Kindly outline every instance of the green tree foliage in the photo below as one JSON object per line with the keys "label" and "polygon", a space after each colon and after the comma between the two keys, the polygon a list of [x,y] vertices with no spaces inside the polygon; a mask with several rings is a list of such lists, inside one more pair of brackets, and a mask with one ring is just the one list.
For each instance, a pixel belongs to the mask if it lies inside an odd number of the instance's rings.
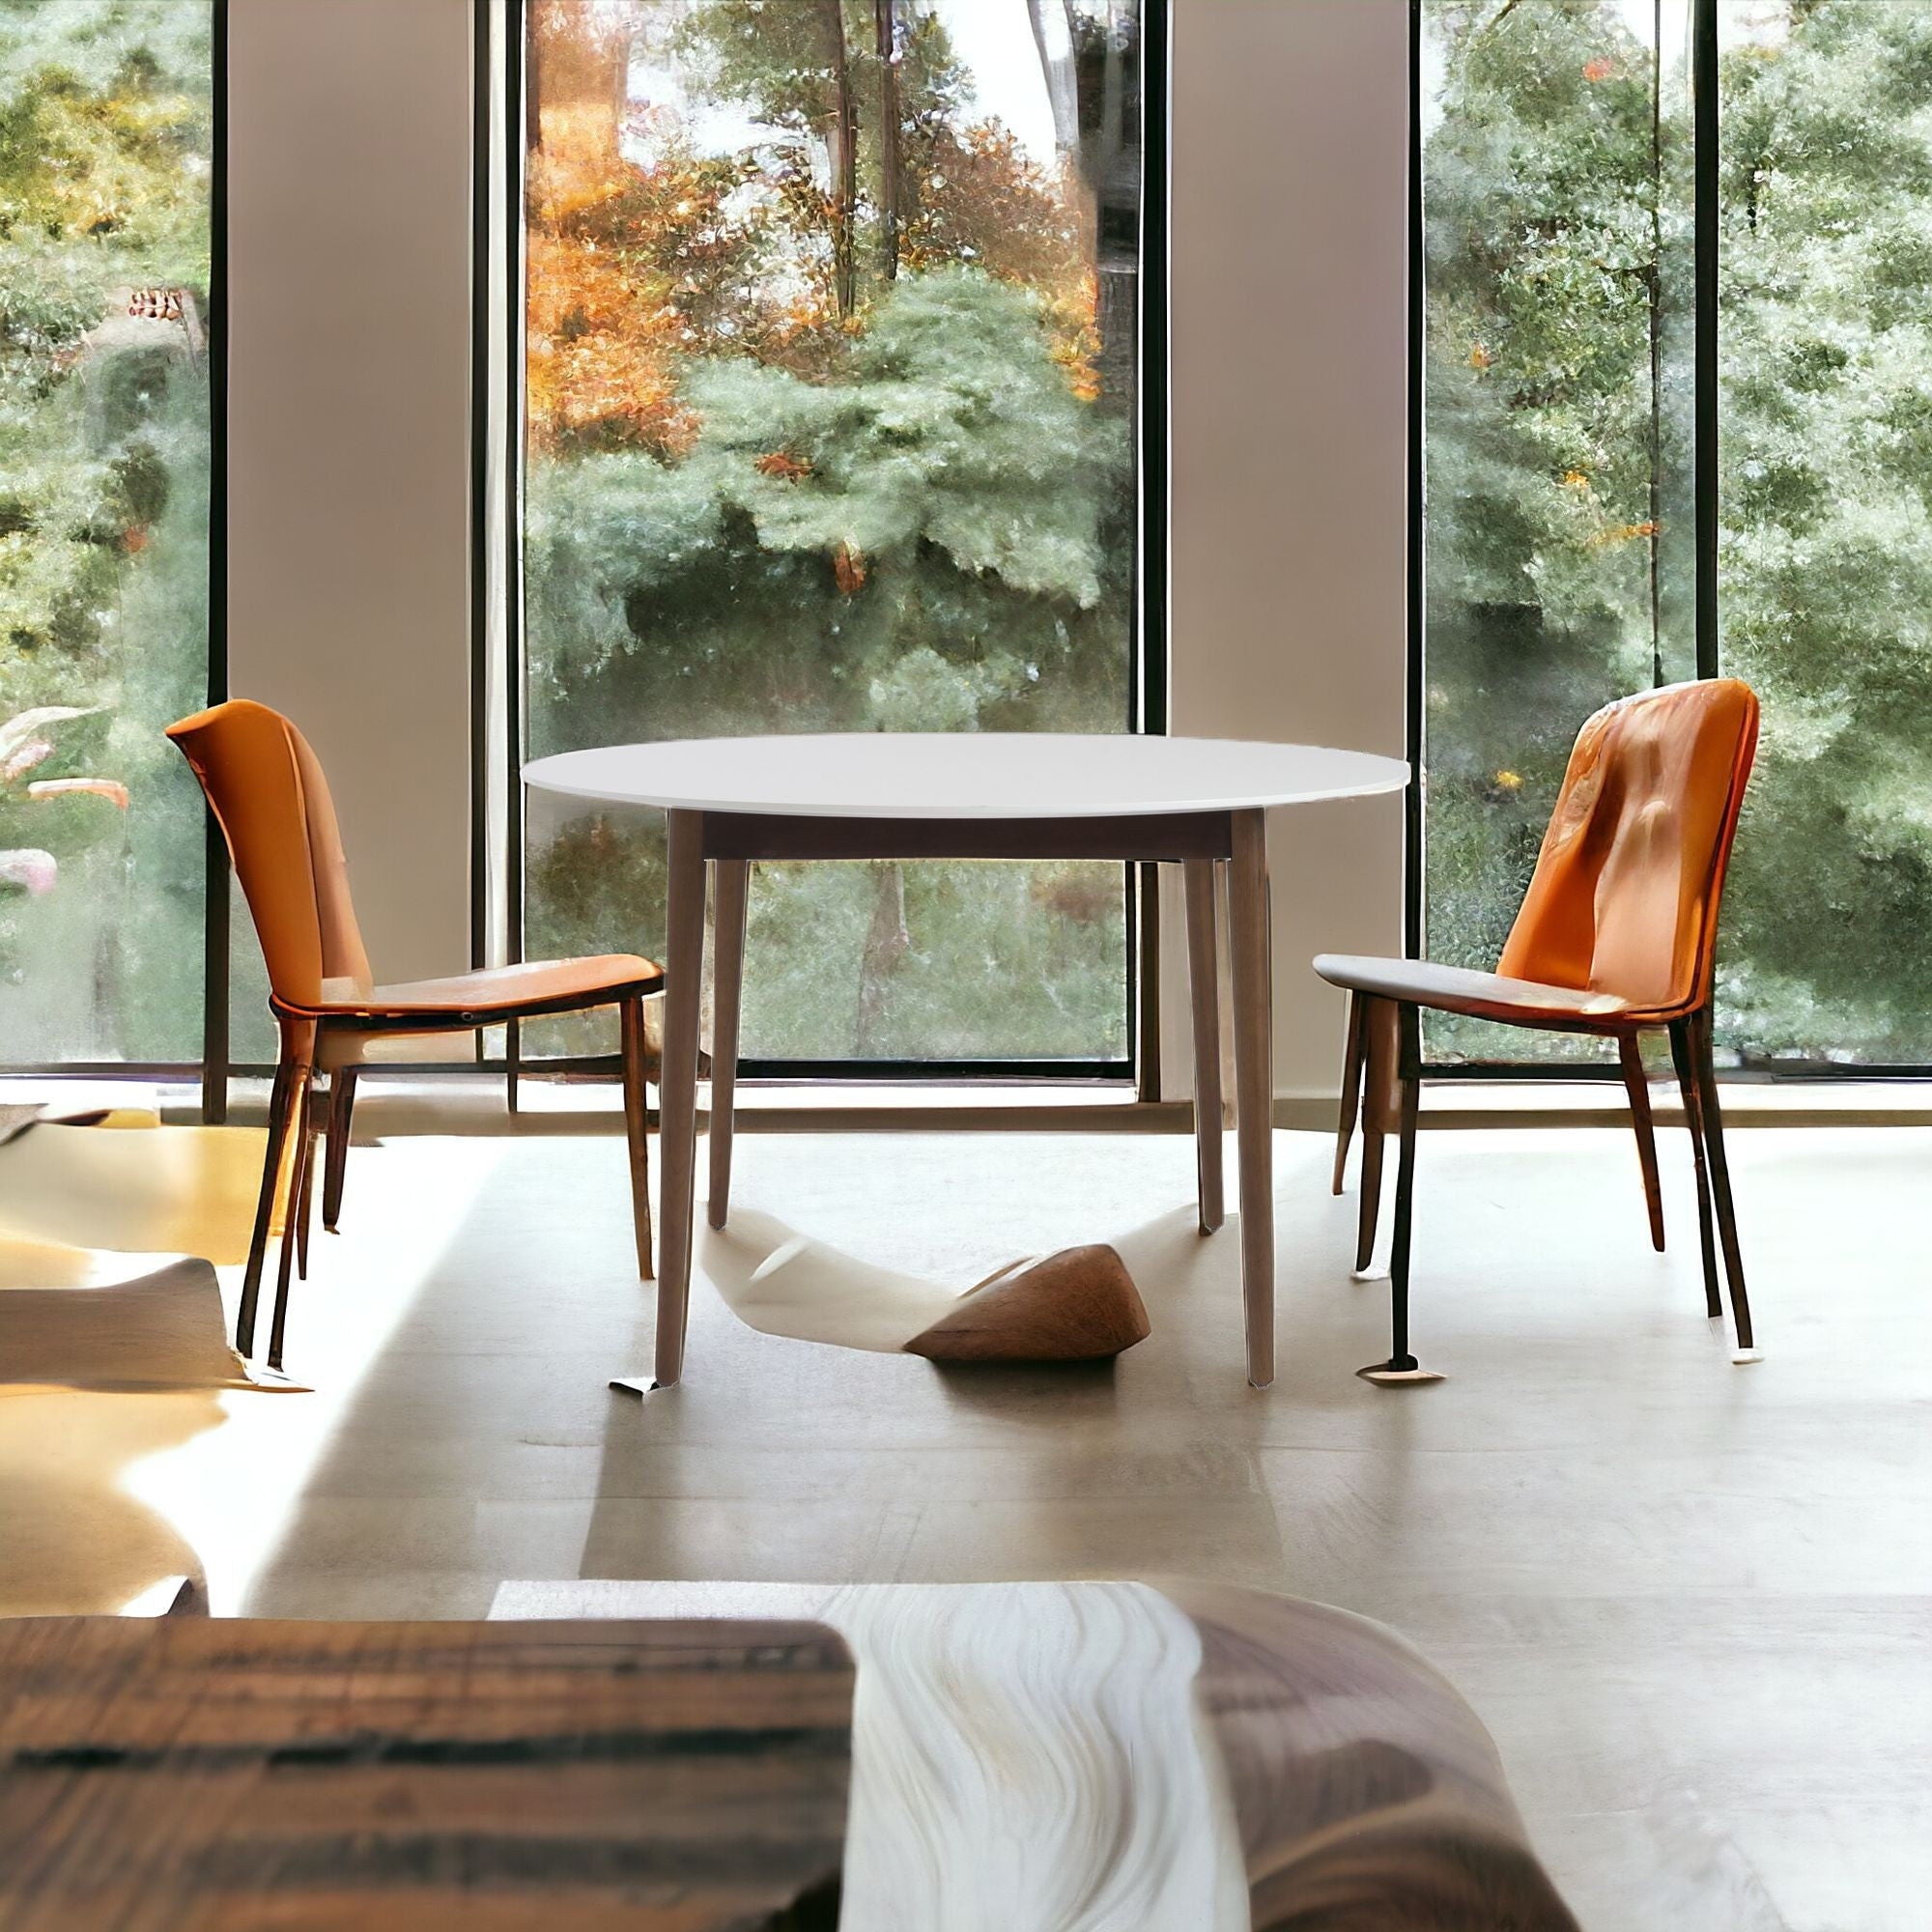
{"label": "green tree foliage", "polygon": [[[1932,486],[1932,8],[1913,0],[1823,0],[1768,11],[1722,61],[1721,666],[1750,680],[1765,702],[1765,739],[1728,897],[1719,1030],[1745,1056],[1932,1058],[1926,937],[1932,918],[1924,769],[1932,742],[1932,532],[1925,495]],[[1428,267],[1428,904],[1432,952],[1469,964],[1492,965],[1528,875],[1576,724],[1612,695],[1695,674],[1691,601],[1689,94],[1681,51],[1639,44],[1621,7],[1593,0],[1524,0],[1513,7],[1442,0],[1427,15],[1441,81],[1425,151]],[[1431,1033],[1436,1052],[1520,1056],[1523,1037],[1449,1024]]]}
{"label": "green tree foliage", "polygon": [[1731,1027],[1740,1044],[1760,1053],[1932,1062],[1932,7],[1877,0],[1793,6],[1785,34],[1733,50],[1724,60],[1722,568],[1724,665],[1758,687],[1768,708],[1763,768],[1740,847],[1729,931]]}
{"label": "green tree foliage", "polygon": [[[45,849],[59,865],[59,884],[46,894],[0,889],[0,1055],[12,1060],[88,1056],[185,1057],[198,1050],[201,814],[191,782],[158,727],[197,703],[205,686],[208,430],[205,314],[210,244],[211,18],[205,0],[0,0],[0,717],[54,705],[88,714],[58,730],[30,772],[40,796],[16,782],[0,790],[0,847]],[[101,795],[44,783],[91,773],[125,781],[130,800],[125,815]],[[157,290],[181,301],[177,320],[129,320],[128,290]]]}
{"label": "green tree foliage", "polygon": [[684,388],[701,425],[693,450],[675,464],[623,452],[546,466],[534,478],[526,532],[531,656],[547,677],[541,713],[548,744],[582,743],[611,707],[649,714],[654,736],[794,728],[970,728],[984,721],[1004,728],[1106,729],[1119,718],[1119,668],[1109,662],[1127,588],[1121,544],[1108,542],[1111,489],[1125,457],[1122,428],[1072,396],[1049,354],[1036,298],[972,270],[949,270],[908,279],[883,299],[833,380],[810,383],[784,370],[733,359],[693,361]]}

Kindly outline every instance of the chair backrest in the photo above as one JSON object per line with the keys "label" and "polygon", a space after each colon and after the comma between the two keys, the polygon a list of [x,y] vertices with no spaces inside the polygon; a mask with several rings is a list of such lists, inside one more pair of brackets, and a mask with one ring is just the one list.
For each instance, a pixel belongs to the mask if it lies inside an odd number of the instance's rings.
{"label": "chair backrest", "polygon": [[1719,906],[1723,879],[1757,741],[1759,707],[1752,690],[1736,679],[1712,679],[1658,689],[1614,702],[1588,719],[1577,737],[1530,884],[1497,966],[1502,975],[1618,995],[1642,1010],[1671,1013],[1694,1010],[1710,999]]}
{"label": "chair backrest", "polygon": [[327,998],[340,1000],[370,990],[371,975],[350,896],[345,858],[328,785],[311,748],[288,718],[257,702],[237,698],[177,723],[166,729],[193,770],[223,831],[267,962],[271,990],[280,1004],[310,1009]]}

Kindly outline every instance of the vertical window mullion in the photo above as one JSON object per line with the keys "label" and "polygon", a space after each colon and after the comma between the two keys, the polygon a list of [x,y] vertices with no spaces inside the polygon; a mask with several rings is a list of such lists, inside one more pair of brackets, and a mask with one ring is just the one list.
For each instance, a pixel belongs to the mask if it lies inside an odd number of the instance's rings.
{"label": "vertical window mullion", "polygon": [[1711,678],[1719,673],[1719,433],[1718,324],[1719,232],[1718,0],[1693,0],[1693,81],[1694,383],[1695,644],[1697,675]]}

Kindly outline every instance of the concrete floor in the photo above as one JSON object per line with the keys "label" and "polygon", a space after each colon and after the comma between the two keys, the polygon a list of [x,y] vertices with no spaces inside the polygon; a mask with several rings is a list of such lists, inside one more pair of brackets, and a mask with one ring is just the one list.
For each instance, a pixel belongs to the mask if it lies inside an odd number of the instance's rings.
{"label": "concrete floor", "polygon": [[1195,1574],[1305,1594],[1385,1619],[1456,1679],[1493,1729],[1540,1852],[1591,1932],[1905,1932],[1932,1912],[1932,1304],[1920,1234],[1932,1130],[1847,1128],[1739,1132],[1733,1155],[1764,1363],[1740,1370],[1703,1310],[1684,1136],[1662,1135],[1673,1252],[1650,1253],[1632,1147],[1609,1130],[1428,1134],[1418,1195],[1417,1350],[1445,1383],[1378,1392],[1351,1373],[1385,1352],[1385,1289],[1348,1279],[1354,1200],[1328,1197],[1324,1139],[1278,1137],[1281,1379],[1251,1391],[1240,1373],[1236,1232],[1195,1234],[1190,1142],[1161,1135],[756,1136],[741,1139],[735,1199],[867,1259],[965,1285],[1018,1253],[1110,1238],[1140,1280],[1155,1332],[1113,1370],[958,1370],[760,1336],[696,1287],[686,1383],[641,1403],[605,1390],[610,1374],[647,1368],[651,1293],[632,1279],[621,1143],[615,1139],[398,1140],[353,1154],[344,1235],[327,1240],[291,1322],[290,1368],[317,1381],[315,1397],[228,1396],[225,1424],[146,1464],[134,1485],[203,1556],[216,1607],[264,1615],[475,1616],[504,1578],[959,1579]]}

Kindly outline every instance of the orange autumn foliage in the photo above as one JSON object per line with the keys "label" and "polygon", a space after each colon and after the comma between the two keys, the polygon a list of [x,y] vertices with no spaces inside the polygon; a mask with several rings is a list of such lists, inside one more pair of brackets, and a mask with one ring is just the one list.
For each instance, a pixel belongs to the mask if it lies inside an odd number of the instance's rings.
{"label": "orange autumn foliage", "polygon": [[800,458],[783,449],[761,454],[755,459],[753,467],[762,474],[779,480],[797,481],[810,476],[814,471],[809,460]]}
{"label": "orange autumn foliage", "polygon": [[1094,223],[1092,198],[1068,159],[1050,170],[1032,158],[1011,132],[998,122],[980,122],[956,134],[943,128],[933,140],[918,188],[918,204],[901,250],[902,265],[912,270],[964,262],[1041,295],[1056,360],[1076,396],[1093,402],[1100,396],[1097,278],[1090,262],[1088,240]]}
{"label": "orange autumn foliage", "polygon": [[1592,548],[1613,546],[1638,538],[1648,538],[1658,534],[1660,526],[1654,520],[1614,526],[1591,533],[1586,540]]}
{"label": "orange autumn foliage", "polygon": [[526,390],[530,435],[539,446],[599,431],[670,454],[688,446],[696,427],[676,396],[674,351],[684,327],[664,276],[595,232],[595,215],[625,196],[636,173],[616,153],[610,112],[580,104],[543,109],[540,144],[530,157],[527,180],[526,285]]}

